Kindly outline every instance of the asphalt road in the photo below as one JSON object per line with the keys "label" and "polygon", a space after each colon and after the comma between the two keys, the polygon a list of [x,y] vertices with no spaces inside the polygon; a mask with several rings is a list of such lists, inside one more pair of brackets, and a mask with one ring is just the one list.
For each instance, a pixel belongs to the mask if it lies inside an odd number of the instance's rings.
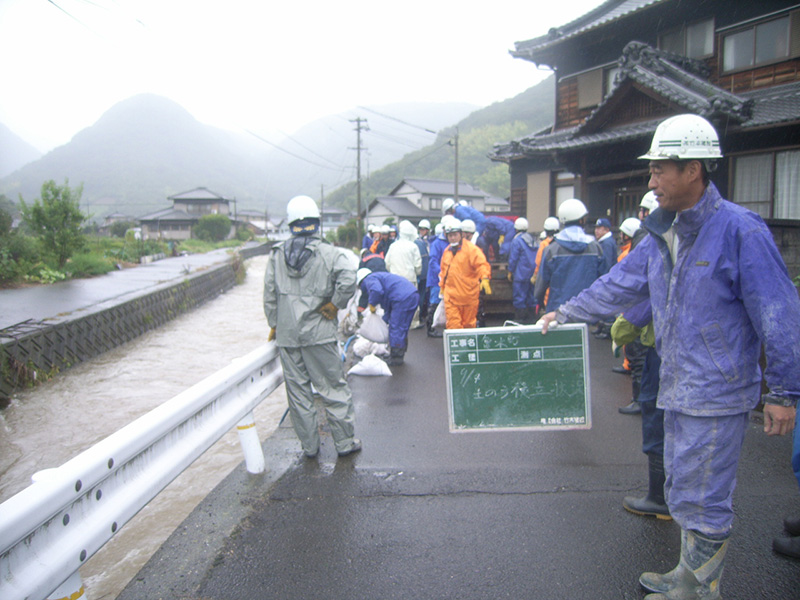
{"label": "asphalt road", "polygon": [[[405,366],[393,368],[393,377],[350,377],[357,410],[357,435],[365,442],[362,453],[338,460],[327,434],[318,460],[303,460],[291,429],[284,426],[264,444],[270,472],[263,476],[248,476],[241,466],[202,503],[120,595],[120,600],[171,598],[213,600],[345,598],[370,599],[640,599],[646,594],[637,584],[640,572],[670,570],[678,560],[680,531],[675,523],[631,515],[620,506],[623,495],[645,493],[647,460],[640,450],[640,417],[620,415],[616,409],[630,400],[630,379],[610,370],[621,361],[612,357],[609,342],[591,339],[592,430],[563,431],[449,433],[442,342],[413,330]],[[721,590],[725,600],[786,600],[800,598],[800,562],[772,553],[771,538],[782,534],[782,518],[800,512],[800,492],[790,469],[791,439],[766,437],[760,430],[759,413],[754,413],[746,441],[735,499],[736,521]]]}

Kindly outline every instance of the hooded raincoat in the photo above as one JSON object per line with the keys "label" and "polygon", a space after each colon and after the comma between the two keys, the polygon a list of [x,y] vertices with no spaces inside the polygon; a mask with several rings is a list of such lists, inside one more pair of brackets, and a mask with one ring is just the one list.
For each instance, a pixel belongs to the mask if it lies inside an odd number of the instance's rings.
{"label": "hooded raincoat", "polygon": [[386,267],[389,272],[396,274],[415,284],[422,268],[422,261],[420,251],[414,240],[418,238],[416,227],[408,221],[401,221],[399,228],[399,237],[389,248],[385,257]]}
{"label": "hooded raincoat", "polygon": [[586,234],[580,226],[572,225],[559,232],[544,252],[537,277],[534,293],[537,304],[544,305],[545,291],[550,289],[546,307],[547,312],[554,310],[592,284],[597,278],[606,273],[603,251],[594,238]]}
{"label": "hooded raincoat", "polygon": [[512,301],[515,309],[532,308],[535,304],[531,280],[536,266],[537,247],[533,236],[527,232],[523,232],[515,237],[511,245],[508,261],[508,268],[512,275]]}
{"label": "hooded raincoat", "polygon": [[681,527],[710,535],[728,536],[733,519],[731,500],[736,479],[735,471],[748,421],[747,414],[761,400],[761,371],[758,360],[763,346],[767,361],[765,376],[770,393],[765,401],[794,405],[800,395],[800,301],[768,228],[758,215],[723,199],[712,183],[695,206],[678,214],[658,209],[643,224],[650,233],[628,256],[590,288],[559,309],[558,320],[592,320],[617,314],[649,298],[652,307],[658,355],[662,358],[657,407],[664,409],[666,486],[665,490],[670,512]]}
{"label": "hooded raincoat", "polygon": [[407,345],[407,336],[415,312],[419,304],[419,295],[416,286],[397,274],[378,272],[367,275],[361,282],[362,299],[367,298],[367,304],[375,306],[380,305],[384,310],[383,320],[389,325],[389,342],[391,347],[406,349]]}
{"label": "hooded raincoat", "polygon": [[475,327],[480,297],[480,280],[491,278],[491,268],[483,253],[478,247],[467,240],[463,240],[455,253],[452,246],[448,246],[444,251],[441,262],[440,281],[440,286],[446,304],[447,324],[447,329],[460,328],[470,328]]}

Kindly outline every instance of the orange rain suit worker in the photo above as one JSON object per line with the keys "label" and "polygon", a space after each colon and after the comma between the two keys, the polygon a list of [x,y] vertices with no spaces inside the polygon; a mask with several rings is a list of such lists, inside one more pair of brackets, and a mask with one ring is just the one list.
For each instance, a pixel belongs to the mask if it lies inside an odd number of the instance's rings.
{"label": "orange rain suit worker", "polygon": [[440,286],[444,296],[447,329],[475,328],[479,304],[479,295],[482,287],[492,293],[488,286],[491,275],[491,268],[483,252],[476,245],[465,239],[457,247],[449,246],[445,248],[441,259]]}

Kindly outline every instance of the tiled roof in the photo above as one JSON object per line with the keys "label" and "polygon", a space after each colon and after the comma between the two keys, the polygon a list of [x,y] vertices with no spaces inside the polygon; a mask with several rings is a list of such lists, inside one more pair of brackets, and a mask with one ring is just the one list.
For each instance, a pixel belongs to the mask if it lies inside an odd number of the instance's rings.
{"label": "tiled roof", "polygon": [[[443,180],[405,178],[392,192],[393,195],[403,184],[407,184],[419,192],[426,195],[437,195],[452,196],[455,190],[453,181]],[[470,197],[483,198],[487,196],[486,193],[470,185],[463,182],[459,182],[458,191],[460,197]]]}
{"label": "tiled roof", "polygon": [[370,204],[369,209],[370,211],[378,202],[385,207],[392,213],[401,217],[424,218],[429,218],[435,215],[440,215],[435,211],[427,211],[419,208],[412,202],[406,198],[402,197],[381,196],[377,198]]}
{"label": "tiled roof", "polygon": [[169,200],[208,200],[227,201],[228,199],[204,187],[197,188],[168,197]]}
{"label": "tiled roof", "polygon": [[740,96],[750,99],[754,102],[753,106],[752,117],[741,124],[743,128],[800,120],[800,81],[788,84],[741,93]]}
{"label": "tiled roof", "polygon": [[512,56],[530,59],[538,52],[584,33],[592,30],[666,0],[609,0],[588,13],[560,27],[551,28],[548,34],[525,41],[515,43],[516,50],[511,52]]}
{"label": "tiled roof", "polygon": [[198,220],[199,217],[189,215],[187,212],[171,208],[162,210],[137,218],[139,222],[146,221],[172,222],[179,221],[193,222]]}

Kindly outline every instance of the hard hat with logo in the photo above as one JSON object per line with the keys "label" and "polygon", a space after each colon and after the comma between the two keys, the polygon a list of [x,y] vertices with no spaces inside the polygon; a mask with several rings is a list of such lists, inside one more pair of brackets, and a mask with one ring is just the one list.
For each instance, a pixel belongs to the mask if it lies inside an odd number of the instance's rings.
{"label": "hard hat with logo", "polygon": [[527,219],[523,217],[520,217],[515,220],[514,225],[514,229],[518,231],[527,231],[529,225]]}
{"label": "hard hat with logo", "polygon": [[641,225],[640,219],[633,217],[624,220],[619,228],[621,232],[628,236],[632,238]]}
{"label": "hard hat with logo", "polygon": [[357,285],[360,286],[361,283],[366,276],[372,273],[371,269],[365,268],[359,268],[356,274]]}
{"label": "hard hat with logo", "polygon": [[442,205],[442,213],[445,214],[450,210],[454,209],[455,205],[453,198],[447,198],[443,200]]}
{"label": "hard hat with logo", "polygon": [[471,233],[475,233],[476,229],[476,223],[471,219],[464,219],[461,223],[461,228],[462,232]]}
{"label": "hard hat with logo", "polygon": [[320,212],[314,200],[308,196],[300,195],[292,198],[287,205],[287,221],[290,225],[295,222],[304,219],[313,218],[320,219]]}
{"label": "hard hat with logo", "polygon": [[559,221],[563,224],[580,220],[588,214],[588,212],[584,204],[580,199],[566,199],[558,208],[557,213]]}
{"label": "hard hat with logo", "polygon": [[658,204],[657,199],[654,192],[650,190],[643,196],[640,203],[640,207],[648,210],[651,212],[658,208]]}
{"label": "hard hat with logo", "polygon": [[543,227],[545,231],[550,231],[555,232],[560,230],[560,223],[557,217],[551,217],[546,218],[544,222]]}
{"label": "hard hat with logo", "polygon": [[445,221],[444,229],[445,233],[458,232],[462,232],[462,223],[458,218],[453,218]]}
{"label": "hard hat with logo", "polygon": [[420,229],[429,229],[431,228],[430,221],[427,219],[423,219],[419,222],[418,227]]}
{"label": "hard hat with logo", "polygon": [[716,130],[706,119],[694,114],[683,114],[671,117],[661,122],[654,133],[649,151],[638,158],[651,161],[664,160],[702,160],[722,158],[718,136]]}

